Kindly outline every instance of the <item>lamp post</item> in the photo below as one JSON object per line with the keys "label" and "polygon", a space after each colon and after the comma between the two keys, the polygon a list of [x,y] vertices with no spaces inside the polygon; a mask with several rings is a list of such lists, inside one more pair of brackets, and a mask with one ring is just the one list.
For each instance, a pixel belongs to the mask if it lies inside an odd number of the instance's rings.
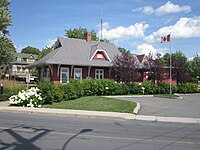
{"label": "lamp post", "polygon": [[3,90],[3,84],[1,84],[0,87],[0,94],[4,94],[3,93],[4,88]]}

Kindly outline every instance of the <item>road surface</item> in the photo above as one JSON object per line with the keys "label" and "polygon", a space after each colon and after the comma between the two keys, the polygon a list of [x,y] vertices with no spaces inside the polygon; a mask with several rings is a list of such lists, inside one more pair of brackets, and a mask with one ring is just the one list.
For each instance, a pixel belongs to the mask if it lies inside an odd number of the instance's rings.
{"label": "road surface", "polygon": [[0,150],[39,150],[98,150],[149,150],[200,150],[200,125],[198,124],[167,123],[144,121],[128,120],[117,120],[95,119],[72,117],[50,115],[32,114],[1,112],[0,115]]}

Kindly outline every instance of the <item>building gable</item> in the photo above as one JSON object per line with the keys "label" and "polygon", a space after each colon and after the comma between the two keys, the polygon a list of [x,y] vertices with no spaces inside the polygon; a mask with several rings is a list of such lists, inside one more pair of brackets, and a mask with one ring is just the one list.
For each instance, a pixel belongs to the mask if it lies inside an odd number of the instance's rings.
{"label": "building gable", "polygon": [[97,50],[96,50],[94,54],[92,56],[90,60],[98,60],[111,61],[108,55],[105,50],[99,50],[101,49]]}

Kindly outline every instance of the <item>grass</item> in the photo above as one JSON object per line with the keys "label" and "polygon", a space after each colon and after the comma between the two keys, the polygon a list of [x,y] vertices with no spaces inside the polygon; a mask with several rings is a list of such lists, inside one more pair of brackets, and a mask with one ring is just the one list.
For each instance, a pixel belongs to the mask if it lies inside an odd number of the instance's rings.
{"label": "grass", "polygon": [[0,84],[3,84],[4,90],[5,93],[9,93],[16,94],[21,90],[27,89],[26,88],[26,84],[24,84],[24,83],[12,80],[0,80]]}
{"label": "grass", "polygon": [[67,101],[63,101],[59,103],[54,103],[51,105],[45,105],[42,107],[49,108],[66,109],[82,110],[99,111],[114,112],[129,113],[133,113],[134,108],[136,107],[136,104],[137,103],[128,101],[115,99],[111,98],[101,97],[95,96],[92,96],[88,97],[84,97],[74,100]]}

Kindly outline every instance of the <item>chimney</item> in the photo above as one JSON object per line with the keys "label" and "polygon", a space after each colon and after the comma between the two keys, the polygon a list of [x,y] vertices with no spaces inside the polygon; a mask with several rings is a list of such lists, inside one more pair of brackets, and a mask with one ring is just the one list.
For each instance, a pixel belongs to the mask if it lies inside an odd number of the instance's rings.
{"label": "chimney", "polygon": [[85,37],[87,42],[90,43],[91,41],[91,35],[92,37],[91,32],[87,32]]}

